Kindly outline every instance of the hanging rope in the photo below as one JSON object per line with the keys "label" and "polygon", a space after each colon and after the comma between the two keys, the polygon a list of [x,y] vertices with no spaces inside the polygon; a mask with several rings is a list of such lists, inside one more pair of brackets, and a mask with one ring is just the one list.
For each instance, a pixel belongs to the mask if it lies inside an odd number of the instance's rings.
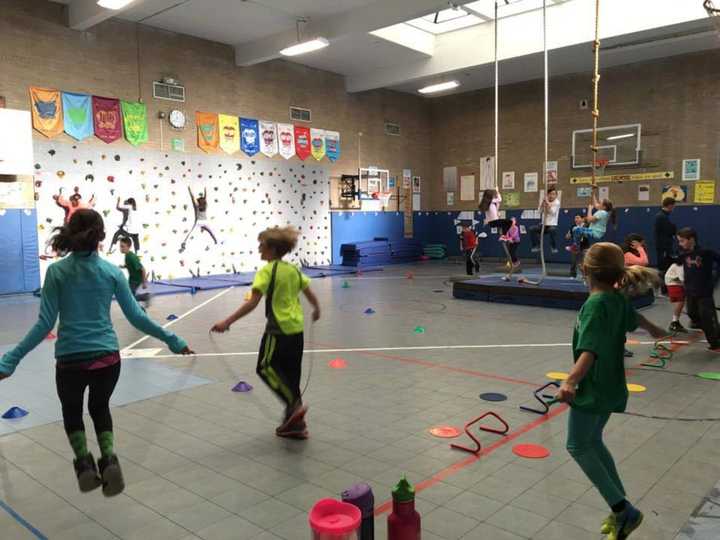
{"label": "hanging rope", "polygon": [[596,0],[595,19],[595,39],[593,44],[594,58],[593,91],[593,107],[592,111],[593,123],[591,152],[592,150],[592,186],[593,190],[597,188],[597,183],[596,172],[598,165],[597,161],[598,145],[597,137],[598,123],[600,115],[599,104],[599,87],[600,75],[599,71],[600,67],[599,63],[600,49],[599,24],[600,12],[600,0]]}
{"label": "hanging rope", "polygon": [[494,72],[495,94],[494,139],[494,173],[495,189],[497,190],[499,186],[498,178],[499,146],[499,73],[498,50],[498,4],[496,0],[494,11],[495,18],[494,23]]}
{"label": "hanging rope", "polygon": [[540,253],[542,272],[537,284],[540,284],[547,275],[544,247],[544,243],[546,222],[546,213],[547,209],[545,205],[548,195],[548,184],[547,180],[548,172],[549,146],[549,79],[548,58],[547,35],[547,1],[543,0],[543,34],[544,68],[544,175],[543,179],[544,185],[544,198],[540,214],[541,221],[540,242]]}

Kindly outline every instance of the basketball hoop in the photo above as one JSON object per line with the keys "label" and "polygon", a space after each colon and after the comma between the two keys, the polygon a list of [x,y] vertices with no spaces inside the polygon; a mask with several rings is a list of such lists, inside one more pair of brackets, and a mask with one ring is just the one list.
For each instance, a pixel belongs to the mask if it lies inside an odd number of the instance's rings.
{"label": "basketball hoop", "polygon": [[383,208],[387,208],[389,204],[389,202],[392,196],[392,192],[388,191],[389,192],[382,192],[378,193],[378,196],[382,203]]}
{"label": "basketball hoop", "polygon": [[609,162],[609,160],[604,158],[602,158],[594,161],[594,163],[593,167],[595,171],[596,176],[603,176],[605,172],[605,169]]}

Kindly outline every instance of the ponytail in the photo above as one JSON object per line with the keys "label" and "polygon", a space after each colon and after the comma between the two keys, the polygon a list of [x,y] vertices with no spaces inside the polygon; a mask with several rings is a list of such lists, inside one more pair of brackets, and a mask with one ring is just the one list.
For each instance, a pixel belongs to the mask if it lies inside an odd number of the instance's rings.
{"label": "ponytail", "polygon": [[609,215],[609,221],[612,225],[614,229],[617,229],[617,212],[612,202],[608,199],[603,199],[602,204],[604,208],[605,208]]}
{"label": "ponytail", "polygon": [[642,295],[651,290],[657,289],[662,284],[657,270],[641,266],[635,265],[625,268],[617,284],[620,291],[630,296]]}
{"label": "ponytail", "polygon": [[635,266],[625,267],[623,250],[615,244],[607,242],[601,242],[593,245],[586,253],[583,264],[583,269],[589,280],[609,286],[615,286],[624,293],[630,296],[643,294],[652,289],[659,287],[661,283],[658,271],[647,267]]}
{"label": "ponytail", "polygon": [[63,256],[71,252],[96,252],[99,244],[105,237],[104,223],[100,214],[91,209],[82,209],[75,212],[69,222],[65,225],[54,229],[55,234],[51,239],[51,245],[53,250]]}

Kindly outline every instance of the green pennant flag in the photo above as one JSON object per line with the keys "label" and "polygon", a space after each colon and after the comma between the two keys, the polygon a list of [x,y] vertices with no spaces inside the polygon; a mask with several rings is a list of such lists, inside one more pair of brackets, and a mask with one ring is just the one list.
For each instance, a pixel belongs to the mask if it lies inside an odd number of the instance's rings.
{"label": "green pennant flag", "polygon": [[148,141],[147,109],[145,103],[121,101],[121,106],[123,121],[124,132],[126,140],[132,145],[137,146]]}

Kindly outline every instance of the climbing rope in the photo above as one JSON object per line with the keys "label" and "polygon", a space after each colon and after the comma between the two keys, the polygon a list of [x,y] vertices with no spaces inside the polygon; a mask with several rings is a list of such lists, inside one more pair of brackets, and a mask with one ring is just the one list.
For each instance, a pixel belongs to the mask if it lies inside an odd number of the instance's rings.
{"label": "climbing rope", "polygon": [[540,255],[542,272],[537,284],[540,285],[547,275],[544,247],[544,243],[546,222],[546,208],[545,204],[548,194],[548,184],[547,180],[548,172],[549,142],[549,79],[548,58],[547,35],[547,0],[543,0],[543,34],[544,68],[544,174],[543,178],[544,188],[544,198],[540,214],[541,223],[540,240]]}
{"label": "climbing rope", "polygon": [[600,115],[599,104],[599,87],[600,75],[599,71],[600,67],[599,62],[600,44],[599,29],[600,7],[600,0],[596,0],[595,19],[595,37],[593,45],[594,59],[593,88],[593,108],[591,113],[593,118],[592,139],[592,144],[591,148],[592,154],[592,188],[597,189],[597,183],[596,172],[598,164],[597,158],[598,146],[598,124]]}
{"label": "climbing rope", "polygon": [[498,176],[499,164],[499,77],[498,46],[498,3],[496,0],[494,11],[494,87],[495,95],[494,99],[495,103],[494,120],[494,175],[495,189],[497,190],[499,186]]}

